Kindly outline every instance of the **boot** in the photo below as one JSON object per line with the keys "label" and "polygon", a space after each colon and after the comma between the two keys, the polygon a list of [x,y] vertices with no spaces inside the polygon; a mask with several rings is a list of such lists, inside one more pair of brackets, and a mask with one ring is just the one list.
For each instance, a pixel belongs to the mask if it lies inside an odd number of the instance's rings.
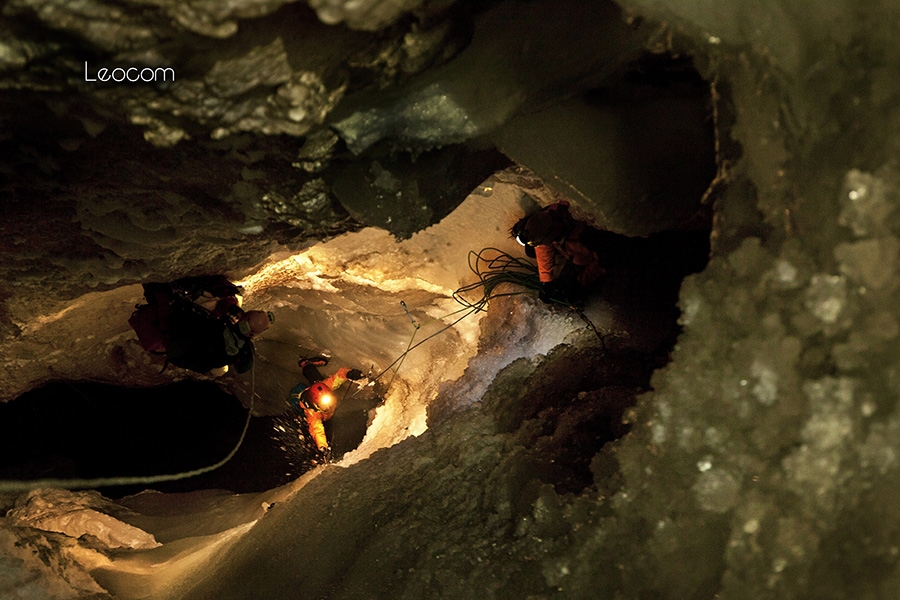
{"label": "boot", "polygon": [[301,357],[298,361],[298,365],[301,369],[308,365],[312,365],[318,367],[324,366],[328,364],[329,360],[328,358],[320,355],[309,358]]}

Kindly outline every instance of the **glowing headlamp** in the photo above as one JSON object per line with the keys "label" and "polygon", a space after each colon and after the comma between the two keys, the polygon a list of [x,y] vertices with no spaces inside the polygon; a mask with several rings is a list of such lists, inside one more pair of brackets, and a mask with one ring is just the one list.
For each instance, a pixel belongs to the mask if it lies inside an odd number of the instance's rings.
{"label": "glowing headlamp", "polygon": [[318,399],[318,403],[322,406],[329,406],[334,400],[333,395],[325,393],[320,395]]}
{"label": "glowing headlamp", "polygon": [[525,219],[522,219],[513,227],[512,232],[516,240],[521,246],[526,247],[532,244],[530,242],[525,232]]}

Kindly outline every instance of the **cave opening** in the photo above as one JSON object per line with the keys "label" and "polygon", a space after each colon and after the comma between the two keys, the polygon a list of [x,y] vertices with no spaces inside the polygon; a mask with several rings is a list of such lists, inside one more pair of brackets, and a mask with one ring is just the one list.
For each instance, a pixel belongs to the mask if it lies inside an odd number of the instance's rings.
{"label": "cave opening", "polygon": [[[210,382],[188,380],[169,385],[150,388],[129,388],[84,381],[54,381],[35,389],[0,407],[1,442],[0,469],[5,479],[87,479],[160,475],[195,470],[217,462],[225,457],[241,436],[247,411],[235,397]],[[245,442],[245,452],[216,471],[186,480],[155,484],[160,491],[176,492],[207,488],[222,488],[237,492],[269,489],[275,481],[245,462],[245,454],[256,453],[269,465],[283,459],[278,453],[264,451],[262,423],[251,423]],[[100,489],[114,498],[141,490],[129,486]]]}
{"label": "cave opening", "polygon": [[[316,466],[309,459],[315,455],[302,442],[304,434],[292,411],[249,418],[247,409],[236,396],[211,381],[185,380],[169,385],[147,388],[121,387],[98,382],[58,380],[45,384],[0,407],[0,480],[49,479],[111,480],[172,475],[171,480],[144,484],[113,485],[96,488],[107,497],[119,498],[150,488],[167,494],[212,489],[241,493],[262,492],[284,484]],[[346,398],[327,425],[337,459],[358,446],[364,435],[372,402],[371,393]],[[207,470],[224,459],[240,443],[233,457],[218,468]],[[204,471],[186,478],[179,474]]]}

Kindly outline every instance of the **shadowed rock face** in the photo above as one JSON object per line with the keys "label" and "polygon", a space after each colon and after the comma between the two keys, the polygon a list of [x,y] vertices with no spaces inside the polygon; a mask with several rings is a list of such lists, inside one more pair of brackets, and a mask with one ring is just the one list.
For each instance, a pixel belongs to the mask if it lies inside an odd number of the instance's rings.
{"label": "shadowed rock face", "polygon": [[[584,20],[578,29],[539,2],[520,9],[508,4],[481,13],[451,5],[419,11],[374,34],[325,25],[305,6],[275,2],[212,8],[170,6],[114,8],[98,3],[90,9],[50,3],[13,2],[4,8],[9,36],[3,51],[3,180],[7,253],[4,281],[26,289],[37,262],[55,263],[57,295],[191,272],[239,271],[255,264],[277,244],[297,245],[366,224],[381,226],[404,238],[438,220],[485,178],[509,162],[495,147],[536,170],[554,187],[557,164],[532,154],[536,145],[553,149],[547,127],[557,132],[579,124],[545,118],[557,99],[604,89],[624,89],[620,78],[641,58],[647,28],[628,28],[611,4],[595,11],[592,3],[572,3]],[[611,160],[584,161],[599,146],[643,173],[636,148],[648,147],[646,132],[622,141],[606,109],[588,108],[586,135],[564,134],[572,141],[557,162],[576,166],[556,189],[574,198],[572,184],[597,198],[643,197],[644,212],[690,216],[691,210],[656,211],[661,192],[611,183],[596,190],[580,180],[595,178]],[[666,195],[694,203],[711,179],[711,132],[700,126],[706,142],[685,138],[656,146],[681,148],[665,159],[651,159],[670,183]],[[607,215],[602,226],[645,234],[649,229],[629,225],[604,206],[609,200],[584,198],[587,211]],[[675,184],[666,161],[708,165],[686,185]],[[653,96],[665,104],[678,101],[661,79]],[[707,100],[701,93],[691,108],[706,124]],[[543,45],[536,51],[514,31],[531,31]],[[533,122],[527,127],[503,123],[518,112]],[[668,115],[647,114],[640,121],[672,122]],[[706,155],[681,156],[686,148],[706,148]],[[680,224],[662,221],[654,229]],[[47,241],[42,257],[33,253]]]}
{"label": "shadowed rock face", "polygon": [[[713,227],[710,265],[681,284],[671,352],[650,357],[644,346],[610,364],[575,315],[548,314],[528,298],[498,303],[479,325],[441,339],[426,360],[411,358],[384,408],[399,430],[383,430],[349,469],[331,469],[286,499],[235,543],[200,589],[170,573],[174,597],[277,597],[302,588],[333,597],[594,597],[599,593],[629,598],[896,597],[898,582],[897,433],[897,191],[899,16],[885,1],[842,5],[623,1],[625,6],[546,2],[310,3],[62,3],[17,1],[4,4],[0,52],[1,332],[0,392],[7,400],[49,379],[81,377],[148,387],[184,378],[137,351],[125,321],[140,293],[139,282],[213,272],[248,277],[265,261],[298,256],[294,266],[247,298],[289,311],[282,336],[261,343],[261,405],[273,415],[301,347],[306,352],[340,339],[336,352],[391,363],[386,347],[407,347],[409,318],[395,306],[404,297],[421,323],[447,310],[440,302],[460,281],[434,264],[463,262],[451,240],[503,242],[514,219],[565,194],[578,215],[595,226],[635,235]],[[28,573],[52,571],[30,548],[80,557],[55,580],[85,593],[132,596],[145,587],[112,568],[95,579],[80,579],[103,546],[22,527],[2,532],[4,548],[27,557]],[[627,346],[659,340],[660,328],[635,310],[598,298],[590,314]],[[172,67],[175,81],[101,82],[99,70],[132,67]],[[168,544],[191,534],[147,519],[140,526]],[[468,223],[493,223],[491,232],[456,222],[466,197],[481,204]],[[252,509],[231,508],[226,526],[254,521],[262,509],[254,497]],[[320,552],[334,561],[308,577],[295,567]],[[246,381],[220,381],[247,399]],[[207,517],[203,534],[224,532]]]}

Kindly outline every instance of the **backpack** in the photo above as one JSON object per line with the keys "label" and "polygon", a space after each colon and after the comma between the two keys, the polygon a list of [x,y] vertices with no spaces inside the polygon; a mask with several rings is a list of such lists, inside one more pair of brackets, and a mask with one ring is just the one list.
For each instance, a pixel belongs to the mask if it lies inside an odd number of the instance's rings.
{"label": "backpack", "polygon": [[158,353],[162,353],[166,351],[164,335],[160,328],[159,319],[158,307],[154,305],[144,304],[142,305],[136,305],[135,309],[128,321],[129,324],[138,336],[138,340],[144,350],[149,352]]}
{"label": "backpack", "polygon": [[171,326],[166,352],[168,360],[173,365],[202,373],[227,365],[230,360],[225,350],[224,330],[227,324],[212,317],[208,312],[188,301],[174,302],[169,319]]}
{"label": "backpack", "polygon": [[[192,300],[192,293],[198,290],[202,293],[204,286],[227,292],[238,289],[222,278],[193,278],[200,281],[179,280],[178,286],[162,283],[144,283],[144,294],[149,304],[138,305],[129,320],[129,324],[138,336],[139,342],[146,351],[167,355],[167,364],[202,373],[228,365],[233,365],[239,374],[251,369],[253,358],[253,348],[249,340],[244,338],[239,331],[228,329],[232,326],[224,319],[218,318]],[[194,289],[184,289],[187,283],[196,284]],[[226,336],[231,342],[226,344]],[[225,286],[223,281],[232,287]]]}

